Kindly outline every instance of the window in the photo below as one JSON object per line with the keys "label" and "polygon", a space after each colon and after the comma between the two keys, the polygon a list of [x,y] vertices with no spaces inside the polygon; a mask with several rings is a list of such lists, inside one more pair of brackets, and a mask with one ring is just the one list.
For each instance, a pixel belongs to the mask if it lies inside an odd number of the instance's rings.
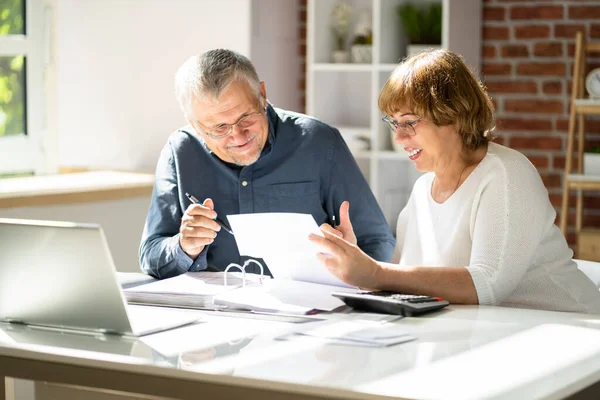
{"label": "window", "polygon": [[46,125],[44,107],[44,54],[46,50],[44,44],[44,16],[43,1],[37,0],[0,0],[0,175],[43,172],[45,165],[44,141],[43,132]]}

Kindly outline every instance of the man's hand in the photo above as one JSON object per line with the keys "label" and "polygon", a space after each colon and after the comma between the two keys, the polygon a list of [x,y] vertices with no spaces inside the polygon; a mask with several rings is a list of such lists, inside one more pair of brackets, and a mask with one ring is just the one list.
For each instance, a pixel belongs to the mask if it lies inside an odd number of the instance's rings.
{"label": "man's hand", "polygon": [[340,220],[340,224],[336,227],[332,227],[328,224],[322,224],[319,228],[323,231],[342,238],[353,245],[357,245],[357,240],[350,220],[349,213],[349,201],[344,201],[341,205],[339,210]]}
{"label": "man's hand", "polygon": [[203,250],[205,246],[213,242],[216,235],[221,228],[219,224],[214,219],[217,215],[214,209],[214,205],[212,199],[206,199],[202,205],[198,204],[191,204],[185,212],[181,220],[180,231],[180,245],[182,249],[190,258],[195,259]]}

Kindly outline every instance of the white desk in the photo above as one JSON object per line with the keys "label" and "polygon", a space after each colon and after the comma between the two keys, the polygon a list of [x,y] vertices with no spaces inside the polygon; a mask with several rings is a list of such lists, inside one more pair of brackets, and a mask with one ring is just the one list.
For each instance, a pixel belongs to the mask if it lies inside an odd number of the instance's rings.
{"label": "white desk", "polygon": [[443,311],[426,316],[397,321],[419,340],[386,348],[352,347],[326,344],[315,339],[277,341],[273,338],[291,327],[289,323],[206,314],[207,322],[153,335],[137,341],[108,336],[104,338],[48,332],[0,324],[0,381],[6,376],[184,399],[251,399],[258,398],[295,399],[379,399],[387,398],[516,399],[600,398],[600,316],[513,309],[498,307],[451,306]]}

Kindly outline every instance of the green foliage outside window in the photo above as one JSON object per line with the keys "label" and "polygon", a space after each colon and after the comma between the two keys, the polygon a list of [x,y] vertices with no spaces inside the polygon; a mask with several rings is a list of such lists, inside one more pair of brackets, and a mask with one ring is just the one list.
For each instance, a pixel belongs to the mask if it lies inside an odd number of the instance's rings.
{"label": "green foliage outside window", "polygon": [[[7,135],[16,135],[25,133],[25,57],[21,55],[5,56],[0,57],[0,136]],[[24,0],[0,0],[0,36],[7,35],[17,35],[25,33],[24,17],[25,17]]]}

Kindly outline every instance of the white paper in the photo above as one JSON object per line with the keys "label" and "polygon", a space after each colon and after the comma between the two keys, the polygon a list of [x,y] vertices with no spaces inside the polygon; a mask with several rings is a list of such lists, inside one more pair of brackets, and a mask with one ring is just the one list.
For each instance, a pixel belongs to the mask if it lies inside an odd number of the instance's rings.
{"label": "white paper", "polygon": [[319,246],[310,241],[307,237],[312,233],[323,237],[323,235],[311,214],[287,213],[257,213],[249,214],[228,215],[227,218],[231,225],[239,252],[243,255],[252,257],[263,258],[267,264],[274,278],[279,279],[289,279],[343,287],[353,287],[343,282],[328,271],[316,258],[316,253],[323,251]]}
{"label": "white paper", "polygon": [[334,291],[341,291],[350,290],[326,285],[283,279],[266,280],[263,284],[255,284],[220,294],[214,297],[215,304],[227,305],[236,308],[245,308],[257,311],[280,312],[298,314],[304,314],[312,310],[330,311],[345,304],[340,299],[330,295]]}
{"label": "white paper", "polygon": [[126,292],[163,294],[190,295],[197,295],[201,296],[212,295],[222,292],[227,289],[223,287],[222,281],[218,284],[208,284],[198,277],[188,274],[184,274],[172,278],[161,280],[123,290]]}

